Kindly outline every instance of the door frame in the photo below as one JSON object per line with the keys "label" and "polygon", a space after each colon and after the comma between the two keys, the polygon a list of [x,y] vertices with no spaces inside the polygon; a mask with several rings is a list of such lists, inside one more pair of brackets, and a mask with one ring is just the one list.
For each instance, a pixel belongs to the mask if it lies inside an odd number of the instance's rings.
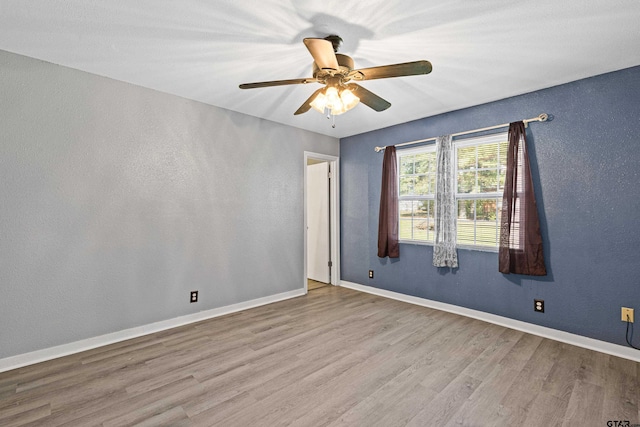
{"label": "door frame", "polygon": [[328,162],[331,174],[329,193],[329,197],[330,209],[329,213],[330,235],[330,260],[332,264],[330,271],[330,279],[331,285],[338,286],[340,274],[340,220],[339,215],[340,211],[339,200],[339,157],[330,155],[304,151],[304,168],[303,191],[303,210],[304,214],[303,231],[304,238],[303,239],[303,287],[306,295],[308,291],[307,273],[308,271],[307,258],[308,228],[307,207],[307,164],[309,159],[324,161]]}

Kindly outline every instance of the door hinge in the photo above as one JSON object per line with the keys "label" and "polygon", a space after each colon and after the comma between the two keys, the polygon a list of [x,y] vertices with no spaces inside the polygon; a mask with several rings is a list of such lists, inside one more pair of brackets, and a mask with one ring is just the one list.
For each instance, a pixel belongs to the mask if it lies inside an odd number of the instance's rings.
{"label": "door hinge", "polygon": [[332,261],[329,261],[328,264],[329,267],[332,267]]}
{"label": "door hinge", "polygon": [[328,173],[328,178],[331,179],[332,177],[332,173],[330,170]]}

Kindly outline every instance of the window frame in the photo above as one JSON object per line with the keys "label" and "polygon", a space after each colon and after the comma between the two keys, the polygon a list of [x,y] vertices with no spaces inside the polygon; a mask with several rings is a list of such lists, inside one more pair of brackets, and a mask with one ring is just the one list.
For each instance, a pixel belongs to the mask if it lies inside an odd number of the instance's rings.
{"label": "window frame", "polygon": [[[458,244],[456,235],[456,248],[463,249],[497,253],[499,250],[499,243],[501,204],[503,196],[503,191],[498,187],[495,192],[479,193],[458,193],[458,149],[471,146],[478,146],[495,143],[503,143],[508,141],[508,131],[503,131],[490,134],[454,139],[453,144],[453,155],[452,159],[454,170],[456,194],[456,210],[459,200],[497,199],[496,208],[496,221],[497,225],[496,234],[496,246]],[[436,144],[431,144],[397,150],[398,190],[399,211],[398,214],[399,221],[398,226],[398,242],[404,244],[412,244],[433,246],[435,242],[430,240],[404,239],[400,237],[400,203],[403,201],[409,201],[430,200],[435,203],[435,194],[432,196],[400,196],[401,160],[403,156],[419,154],[420,153],[436,151]],[[504,165],[498,164],[496,168],[499,174],[501,169],[506,170],[506,160]],[[498,145],[498,163],[500,159],[500,145]],[[493,168],[483,168],[478,170],[490,170]],[[474,225],[474,233],[477,229],[477,225]],[[474,241],[477,235],[478,234],[474,234]],[[459,218],[456,214],[456,222]],[[435,219],[435,208],[434,210],[434,221]],[[474,222],[475,220],[475,209],[474,211]]]}

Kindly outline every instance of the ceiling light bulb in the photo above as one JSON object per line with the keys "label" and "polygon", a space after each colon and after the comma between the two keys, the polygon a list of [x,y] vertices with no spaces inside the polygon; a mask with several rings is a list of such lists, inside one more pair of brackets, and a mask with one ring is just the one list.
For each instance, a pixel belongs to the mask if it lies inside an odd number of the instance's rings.
{"label": "ceiling light bulb", "polygon": [[335,115],[339,115],[347,111],[340,99],[336,105],[335,103],[331,109],[331,114],[335,116]]}
{"label": "ceiling light bulb", "polygon": [[327,107],[333,110],[333,109],[337,109],[341,107],[341,101],[339,96],[338,91],[335,87],[328,87],[325,93],[326,97]]}
{"label": "ceiling light bulb", "polygon": [[336,87],[331,86],[326,89],[326,98],[327,102],[326,106],[331,110],[331,115],[337,115],[343,113],[345,110]]}
{"label": "ceiling light bulb", "polygon": [[358,97],[354,95],[352,91],[348,89],[344,89],[340,94],[340,97],[344,106],[344,110],[347,111],[351,109],[357,105],[360,101]]}
{"label": "ceiling light bulb", "polygon": [[322,114],[324,114],[327,103],[326,97],[324,93],[322,92],[321,91],[309,105],[317,111],[321,113]]}

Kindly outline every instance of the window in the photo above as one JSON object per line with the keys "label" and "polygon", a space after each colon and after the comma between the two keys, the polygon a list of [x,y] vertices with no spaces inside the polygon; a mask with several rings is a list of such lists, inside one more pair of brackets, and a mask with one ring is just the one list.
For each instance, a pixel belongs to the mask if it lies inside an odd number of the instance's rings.
{"label": "window", "polygon": [[411,150],[403,150],[398,157],[399,193],[399,241],[434,242],[434,206],[436,175],[436,154],[435,145]]}
{"label": "window", "polygon": [[[507,132],[492,135],[455,140],[454,145],[454,155],[458,213],[457,220],[457,246],[497,250],[499,239],[501,205],[506,169],[506,156],[508,145]],[[434,243],[434,208],[436,173],[436,158],[435,145],[398,151],[399,197],[399,240],[405,242]]]}
{"label": "window", "polygon": [[508,137],[506,133],[457,141],[455,151],[458,214],[457,221],[457,244],[461,246],[472,246],[497,248],[499,241],[500,217],[506,169],[506,157],[508,146]]}

